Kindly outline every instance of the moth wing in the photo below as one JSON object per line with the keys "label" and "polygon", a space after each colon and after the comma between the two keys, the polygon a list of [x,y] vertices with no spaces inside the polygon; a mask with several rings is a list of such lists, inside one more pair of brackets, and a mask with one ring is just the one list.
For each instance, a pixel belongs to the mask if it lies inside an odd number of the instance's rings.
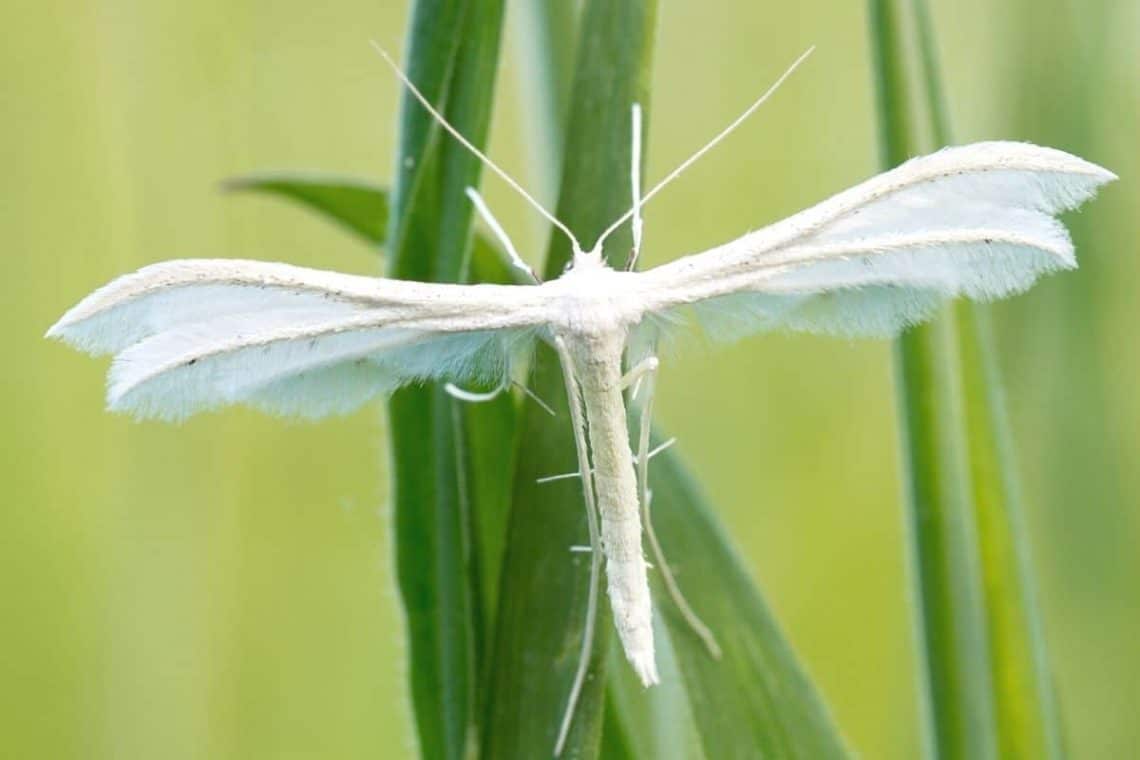
{"label": "moth wing", "polygon": [[890,336],[931,316],[941,302],[954,296],[990,301],[1023,291],[1044,273],[1077,267],[1072,242],[1056,215],[1077,206],[1094,195],[1099,186],[1116,178],[1110,171],[1061,151],[1018,142],[987,142],[945,149],[904,163],[793,216],[721,246],[648,270],[641,279],[649,314],[668,318],[688,304],[731,335],[757,330],[786,329],[854,336]]}
{"label": "moth wing", "polygon": [[88,296],[60,319],[47,334],[93,354],[114,353],[108,384],[108,407],[143,417],[177,419],[226,404],[246,404],[279,414],[314,418],[352,410],[373,397],[409,383],[439,379],[467,382],[497,381],[505,375],[514,356],[526,350],[547,320],[545,303],[534,286],[432,284],[347,275],[275,263],[234,260],[176,260],[153,265],[117,279]]}

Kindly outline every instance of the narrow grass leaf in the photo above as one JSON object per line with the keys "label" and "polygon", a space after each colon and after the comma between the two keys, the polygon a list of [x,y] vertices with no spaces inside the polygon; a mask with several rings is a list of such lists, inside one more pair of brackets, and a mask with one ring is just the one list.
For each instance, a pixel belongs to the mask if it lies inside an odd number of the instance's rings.
{"label": "narrow grass leaf", "polygon": [[688,692],[666,624],[659,613],[654,622],[657,663],[661,679],[661,683],[647,691],[626,663],[618,641],[611,642],[607,679],[608,697],[603,735],[603,748],[608,745],[610,731],[619,731],[628,748],[631,757],[658,760],[701,760],[706,757],[690,708]]}
{"label": "narrow grass leaf", "polygon": [[[963,301],[955,305],[969,468],[970,492],[977,531],[999,757],[1020,760],[1041,759],[1060,760],[1066,756],[1030,559],[1030,540],[1024,520],[1014,447],[987,305]],[[926,0],[913,0],[923,88],[935,143],[942,146],[951,142],[951,126],[939,69],[934,30]]]}
{"label": "narrow grass leaf", "polygon": [[[429,759],[465,757],[477,733],[474,723],[481,691],[479,684],[482,629],[481,597],[474,525],[480,522],[470,495],[495,489],[467,482],[466,475],[476,466],[464,444],[474,436],[465,424],[464,411],[438,387],[400,390],[390,401],[391,461],[398,579],[407,619],[411,692],[422,756]],[[388,237],[389,274],[395,277],[432,281],[461,281],[466,273],[472,212],[464,188],[477,184],[481,164],[452,139],[445,139],[423,108],[404,92],[396,161],[397,173]],[[405,64],[410,77],[451,122],[477,146],[486,141],[503,12],[501,0],[418,0],[413,10]]]}
{"label": "narrow grass leaf", "polygon": [[987,627],[999,758],[1061,760],[1066,754],[1030,560],[1029,539],[1024,520],[1000,375],[994,353],[988,313],[982,308],[957,306],[974,514],[976,520]]}
{"label": "narrow grass leaf", "polygon": [[[942,758],[993,758],[996,750],[996,731],[973,514],[970,507],[956,322],[947,310],[931,323],[908,331],[897,341],[895,351],[905,489],[904,505],[909,538],[915,618],[920,656],[919,693],[926,756]],[[870,1],[873,60],[879,111],[880,146],[885,166],[893,166],[932,147],[929,115],[922,115],[920,71],[909,57],[915,29],[904,0],[874,0]]]}
{"label": "narrow grass leaf", "polygon": [[[468,500],[472,503],[470,571],[477,580],[476,629],[476,652],[479,665],[477,696],[478,721],[487,696],[487,672],[490,666],[489,647],[493,636],[502,561],[504,555],[513,484],[519,405],[534,403],[516,394],[505,393],[491,401],[461,405],[466,460],[465,479]],[[521,273],[510,264],[507,255],[481,236],[477,236],[472,249],[469,282],[520,284]]]}
{"label": "narrow grass leaf", "polygon": [[386,233],[389,215],[389,202],[387,189],[377,183],[357,177],[312,172],[274,171],[234,177],[222,184],[223,189],[230,192],[250,192],[280,197],[294,202],[334,222],[374,245],[382,244]]}
{"label": "narrow grass leaf", "polygon": [[[502,582],[483,747],[483,757],[546,757],[552,752],[579,654],[588,586],[589,555],[570,552],[570,546],[588,543],[581,485],[576,479],[545,484],[535,483],[538,477],[576,470],[572,434],[558,362],[551,349],[538,349],[530,382],[533,390],[556,407],[556,418],[531,405],[523,406],[520,445]],[[646,105],[656,6],[652,0],[617,3],[589,0],[584,12],[568,113],[568,128],[557,214],[582,240],[590,241],[629,206],[628,187],[617,178],[627,176],[630,157],[630,105],[636,101]],[[590,673],[578,705],[565,752],[567,757],[592,759],[598,756],[605,699],[605,653],[611,621],[603,599]],[[548,278],[558,276],[569,259],[569,246],[561,235],[553,237],[544,270]],[[624,242],[615,242],[611,250],[628,250],[628,233]]]}
{"label": "narrow grass leaf", "polygon": [[[251,192],[287,199],[353,233],[363,241],[378,248],[384,246],[390,210],[390,191],[386,186],[364,177],[307,171],[279,170],[271,172],[238,176],[223,183],[223,188],[229,192]],[[469,282],[520,282],[497,243],[489,238],[482,230],[475,230],[471,255]]]}
{"label": "narrow grass leaf", "polygon": [[706,758],[749,757],[798,758],[817,760],[849,757],[845,744],[818,692],[798,660],[740,558],[736,554],[708,502],[688,472],[675,449],[669,449],[654,459],[650,471],[654,526],[682,590],[704,622],[714,631],[723,656],[715,660],[682,618],[658,582],[654,582],[656,606],[667,627]]}
{"label": "narrow grass leaf", "polygon": [[598,760],[636,760],[643,756],[634,751],[632,738],[627,727],[621,720],[623,716],[622,708],[615,700],[613,689],[607,689],[607,701],[603,711],[603,721],[601,743],[598,754]]}
{"label": "narrow grass leaf", "polygon": [[[899,341],[897,353],[909,482],[909,520],[916,579],[926,704],[930,728],[928,752],[943,757],[1060,758],[1063,750],[1028,559],[1028,539],[1023,526],[1006,413],[984,305],[958,304],[930,326],[912,331]],[[949,130],[928,9],[922,0],[872,1],[872,21],[884,157],[891,166],[911,155],[949,142]]]}

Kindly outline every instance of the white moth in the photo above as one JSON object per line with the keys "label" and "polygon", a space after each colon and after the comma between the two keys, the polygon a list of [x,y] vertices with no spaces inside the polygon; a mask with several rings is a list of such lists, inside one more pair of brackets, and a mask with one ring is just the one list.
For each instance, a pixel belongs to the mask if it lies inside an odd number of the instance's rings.
{"label": "white moth", "polygon": [[[640,190],[640,111],[633,111],[632,207],[587,250],[561,222],[444,121],[388,57],[384,56],[431,115],[571,239],[574,260],[561,277],[542,283],[527,266],[473,189],[468,195],[532,285],[438,284],[356,276],[273,263],[236,260],[177,260],[152,265],[112,281],[69,310],[47,334],[95,354],[115,354],[109,376],[108,407],[138,416],[177,419],[227,404],[245,404],[278,414],[315,418],[348,411],[408,383],[447,381],[454,395],[474,401],[487,397],[460,390],[454,383],[508,383],[513,360],[539,339],[554,346],[562,360],[592,541],[591,595],[582,654],[555,753],[563,746],[590,654],[599,566],[603,555],[613,619],[626,657],[646,687],[657,682],[647,569],[642,547],[643,522],[657,568],[685,616],[716,656],[716,641],[679,594],[648,523],[649,410],[645,412],[636,457],[628,437],[623,390],[633,384],[651,386],[658,360],[651,354],[656,335],[685,309],[730,315],[750,330],[792,329],[855,336],[887,337],[930,316],[948,298],[996,299],[1024,291],[1042,274],[1076,267],[1072,242],[1055,215],[1088,200],[1113,173],[1064,152],[1023,143],[987,142],[942,150],[887,171],[796,215],[716,247],[643,272],[631,271],[641,244],[641,206],[752,113],[806,56],[807,52],[736,121],[642,197]],[[602,254],[606,236],[631,219],[635,247],[626,270],[611,269]]]}

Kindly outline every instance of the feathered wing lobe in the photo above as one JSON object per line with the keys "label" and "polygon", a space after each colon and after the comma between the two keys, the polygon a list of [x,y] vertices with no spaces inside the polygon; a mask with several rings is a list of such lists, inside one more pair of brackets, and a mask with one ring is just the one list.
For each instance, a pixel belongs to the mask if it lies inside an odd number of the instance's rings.
{"label": "feathered wing lobe", "polygon": [[440,285],[354,276],[271,263],[233,260],[185,260],[159,263],[118,279],[93,293],[71,310],[47,333],[91,353],[115,353],[108,384],[108,407],[141,416],[175,419],[222,405],[242,403],[274,413],[313,418],[350,411],[371,398],[408,383],[443,378],[460,382],[496,381],[504,376],[514,355],[526,349],[546,320],[545,307],[535,288],[525,286]]}
{"label": "feathered wing lobe", "polygon": [[702,315],[730,322],[730,333],[779,328],[857,336],[888,336],[929,317],[943,300],[954,297],[991,300],[1022,292],[1044,273],[1076,267],[1072,243],[1065,228],[1054,217],[1092,197],[1099,186],[1116,178],[1111,172],[1067,153],[1023,143],[989,142],[945,149],[907,162],[789,218],[724,245],[650,270],[643,281],[650,314],[667,315],[678,306],[693,304]]}

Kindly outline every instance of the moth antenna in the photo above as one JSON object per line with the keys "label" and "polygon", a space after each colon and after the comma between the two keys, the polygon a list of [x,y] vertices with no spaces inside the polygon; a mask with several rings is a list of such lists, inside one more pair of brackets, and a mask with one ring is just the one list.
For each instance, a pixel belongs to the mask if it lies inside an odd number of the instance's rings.
{"label": "moth antenna", "polygon": [[633,247],[625,269],[632,271],[640,254],[643,226],[641,210],[642,202],[641,193],[642,145],[642,111],[639,103],[634,103],[631,110],[631,124],[632,128],[631,145],[631,180],[632,202],[632,225]]}
{"label": "moth antenna", "polygon": [[508,174],[469,141],[454,127],[449,123],[410,80],[386,51],[378,42],[373,39],[370,43],[373,47],[392,69],[401,82],[437,122],[451,135],[517,192],[537,211],[569,238],[575,255],[580,255],[582,251],[581,245],[567,226],[560,221]]}
{"label": "moth antenna", "polygon": [[469,391],[449,382],[444,385],[444,391],[449,395],[458,400],[473,403],[481,403],[493,400],[499,396],[510,384],[510,380],[504,380],[495,388],[486,392]]}
{"label": "moth antenna", "polygon": [[466,194],[484,221],[491,229],[504,247],[513,266],[523,272],[536,284],[541,284],[541,280],[531,266],[526,263],[519,254],[505,230],[492,213],[482,197],[474,187],[466,187]]}
{"label": "moth antenna", "polygon": [[808,58],[815,48],[811,46],[793,62],[777,80],[750,106],[738,117],[711,140],[698,150],[649,190],[634,207],[621,216],[604,231],[592,250],[600,250],[603,241],[625,222],[636,214],[640,216],[640,208],[710,150],[735,130],[763,104],[767,101],[793,72]]}

